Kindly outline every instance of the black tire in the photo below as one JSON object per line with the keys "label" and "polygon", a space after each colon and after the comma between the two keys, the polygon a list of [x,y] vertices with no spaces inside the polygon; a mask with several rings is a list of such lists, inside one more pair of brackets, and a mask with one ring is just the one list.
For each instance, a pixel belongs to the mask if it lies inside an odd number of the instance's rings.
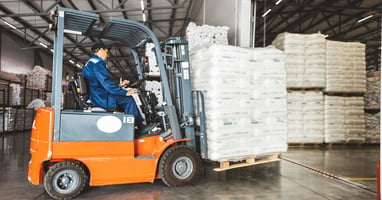
{"label": "black tire", "polygon": [[202,168],[201,159],[198,153],[193,149],[183,145],[179,145],[175,146],[170,146],[163,154],[159,162],[159,171],[162,181],[167,185],[173,187],[181,186],[185,185],[194,184],[200,177]]}
{"label": "black tire", "polygon": [[71,199],[79,195],[85,188],[88,185],[89,177],[88,175],[80,164],[75,162],[69,161],[63,161],[65,162],[60,162],[53,165],[47,172],[44,179],[44,186],[46,191],[49,195],[55,199]]}

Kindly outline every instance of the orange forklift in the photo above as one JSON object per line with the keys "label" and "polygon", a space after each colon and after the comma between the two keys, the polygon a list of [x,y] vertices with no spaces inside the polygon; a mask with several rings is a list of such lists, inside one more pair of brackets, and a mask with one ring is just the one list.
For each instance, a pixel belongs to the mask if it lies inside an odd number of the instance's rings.
{"label": "orange forklift", "polygon": [[[181,38],[172,38],[160,43],[151,30],[142,24],[134,21],[111,17],[102,29],[94,26],[99,18],[98,14],[57,7],[52,15],[55,22],[52,27],[55,33],[52,84],[52,107],[38,109],[33,124],[30,142],[30,149],[31,159],[29,163],[28,180],[33,184],[43,184],[47,193],[55,199],[70,199],[76,197],[88,186],[149,182],[160,179],[168,186],[179,186],[196,183],[201,174],[202,168],[201,159],[207,158],[206,133],[205,117],[202,92],[192,92],[191,86],[189,58],[187,41]],[[126,46],[133,54],[138,74],[138,87],[142,90],[136,98],[147,122],[157,124],[156,131],[138,135],[134,128],[134,117],[128,114],[96,108],[87,103],[88,93],[85,80],[79,75],[69,84],[75,94],[78,109],[62,109],[63,44],[64,40],[64,34],[74,34],[95,37],[110,41],[114,44]],[[153,43],[158,65],[160,69],[160,78],[163,95],[163,104],[155,106],[155,95],[149,91],[144,91],[144,81],[148,76],[140,59],[138,48],[148,42]],[[195,122],[196,117],[201,120],[198,127]]]}

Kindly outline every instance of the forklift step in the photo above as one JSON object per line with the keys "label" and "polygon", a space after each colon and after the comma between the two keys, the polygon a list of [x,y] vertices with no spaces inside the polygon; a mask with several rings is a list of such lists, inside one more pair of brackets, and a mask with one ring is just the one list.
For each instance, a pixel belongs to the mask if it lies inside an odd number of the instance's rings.
{"label": "forklift step", "polygon": [[280,160],[278,152],[277,154],[272,154],[260,156],[251,156],[246,158],[242,161],[238,162],[226,161],[220,161],[220,167],[218,168],[214,168],[214,171],[222,171],[237,168],[243,167],[260,164],[277,161],[281,161]]}
{"label": "forklift step", "polygon": [[152,155],[142,155],[134,157],[139,160],[147,160],[152,159],[156,159],[158,158]]}

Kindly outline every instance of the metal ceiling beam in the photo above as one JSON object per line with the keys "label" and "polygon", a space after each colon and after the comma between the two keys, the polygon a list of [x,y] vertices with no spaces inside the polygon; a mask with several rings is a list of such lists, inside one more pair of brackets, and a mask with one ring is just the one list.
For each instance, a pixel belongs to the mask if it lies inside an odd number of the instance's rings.
{"label": "metal ceiling beam", "polygon": [[[338,13],[345,10],[347,8],[341,7],[339,7],[336,11],[327,16],[326,15],[323,19],[319,20],[313,24],[311,24],[311,26],[306,28],[302,30],[302,32],[306,32],[307,31],[313,27],[314,27],[320,24],[325,21],[327,21],[328,25],[330,23],[329,20],[331,18],[337,15],[338,15]],[[359,0],[355,0],[353,1],[349,1],[349,5],[352,6],[357,6],[358,4],[358,7],[360,2]],[[339,23],[341,23],[340,21]],[[332,30],[334,30],[333,28]]]}
{"label": "metal ceiling beam", "polygon": [[[14,17],[13,20],[14,20],[21,24],[22,26],[27,27],[31,27],[31,25],[30,24],[26,22],[22,19],[18,17]],[[13,14],[13,12],[7,8],[0,4],[0,10],[5,13],[8,14]],[[50,38],[45,35],[42,35],[41,37],[48,42],[53,43],[53,42]],[[39,35],[42,33],[34,29],[31,29],[31,30],[34,34]],[[79,70],[74,67],[75,66],[69,65],[71,70],[74,71]],[[46,51],[50,51],[47,49],[46,49]],[[68,51],[64,51],[67,53],[68,53]],[[49,53],[51,52],[47,52]]]}
{"label": "metal ceiling beam", "polygon": [[[171,19],[175,19],[176,15],[176,8],[173,8],[171,11],[170,19],[169,23],[169,27],[168,34],[169,36],[173,36],[173,26],[175,22],[175,21]],[[177,0],[173,0],[172,2],[169,0],[168,0],[173,6],[178,5],[179,1]]]}
{"label": "metal ceiling beam", "polygon": [[[22,0],[23,3],[27,6],[34,12],[36,13],[40,13],[41,11],[36,4],[27,0]],[[46,16],[41,16],[41,17],[47,24],[52,23],[52,20],[48,19],[50,18]],[[67,39],[71,42],[74,43],[77,41],[69,35],[66,34],[65,37]],[[84,54],[88,54],[90,57],[90,52],[85,49],[81,47],[77,48],[82,51]],[[66,55],[69,56],[67,55],[71,56],[74,59],[78,60],[77,56],[75,56],[73,54],[73,52],[68,52],[70,53]],[[62,2],[58,2],[61,4],[62,4]],[[70,4],[70,0],[68,1]],[[51,41],[50,43],[52,43]]]}
{"label": "metal ceiling beam", "polygon": [[[129,0],[125,0],[121,1],[123,0],[118,0],[119,4],[117,7],[116,7],[112,9],[116,9],[120,8],[125,9],[125,8],[124,4]],[[122,11],[122,14],[125,19],[128,19],[128,16],[126,11]]]}

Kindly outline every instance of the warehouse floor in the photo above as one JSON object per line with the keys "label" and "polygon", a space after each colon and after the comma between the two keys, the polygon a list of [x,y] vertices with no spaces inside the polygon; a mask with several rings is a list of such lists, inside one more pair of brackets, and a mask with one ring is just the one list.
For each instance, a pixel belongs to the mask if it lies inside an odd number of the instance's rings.
{"label": "warehouse floor", "polygon": [[[164,200],[195,199],[238,200],[267,199],[271,200],[282,199],[332,200],[337,199],[359,200],[376,199],[377,195],[376,176],[376,167],[379,162],[379,145],[372,146],[345,146],[329,148],[289,148],[288,152],[283,154],[281,162],[275,162],[243,168],[239,168],[221,172],[216,172],[212,169],[217,166],[216,163],[205,162],[204,177],[196,185],[176,188],[170,188],[166,186],[159,180],[152,183],[131,184],[97,187],[92,187],[76,199],[94,199],[101,200],[105,199],[144,200]],[[34,186],[27,181],[27,166],[29,159],[29,132],[24,132],[16,133],[0,134],[0,199],[4,200],[39,199],[50,199],[42,186]]]}

